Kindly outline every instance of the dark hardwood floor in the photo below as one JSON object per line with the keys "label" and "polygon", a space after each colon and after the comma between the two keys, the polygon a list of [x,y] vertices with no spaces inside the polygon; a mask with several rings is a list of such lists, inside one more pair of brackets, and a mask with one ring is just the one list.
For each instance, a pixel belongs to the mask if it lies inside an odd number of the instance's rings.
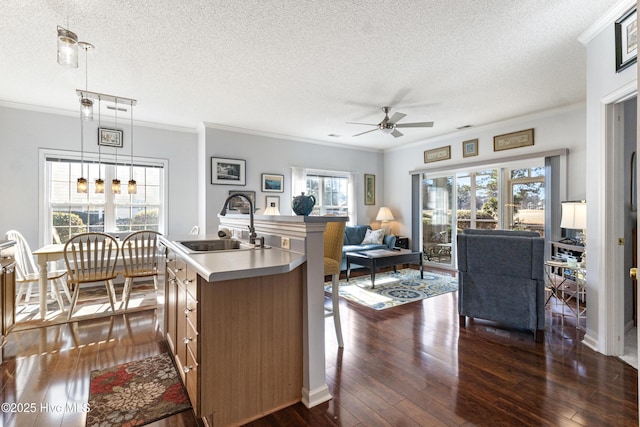
{"label": "dark hardwood floor", "polygon": [[[345,348],[338,350],[331,317],[326,320],[326,351],[327,381],[334,399],[311,409],[297,404],[253,422],[251,426],[559,426],[638,426],[638,403],[637,371],[617,358],[604,356],[589,349],[580,342],[584,332],[571,321],[548,311],[545,343],[536,344],[530,332],[509,329],[486,321],[469,320],[466,329],[459,330],[456,293],[444,295],[378,312],[340,301]],[[3,350],[0,403],[37,404],[35,412],[11,412],[4,404],[0,420],[1,426],[85,426],[85,413],[45,410],[41,405],[87,403],[90,371],[159,354],[167,349],[157,331],[155,309],[134,313],[10,333]],[[155,426],[193,426],[197,424],[191,410],[151,424]]]}

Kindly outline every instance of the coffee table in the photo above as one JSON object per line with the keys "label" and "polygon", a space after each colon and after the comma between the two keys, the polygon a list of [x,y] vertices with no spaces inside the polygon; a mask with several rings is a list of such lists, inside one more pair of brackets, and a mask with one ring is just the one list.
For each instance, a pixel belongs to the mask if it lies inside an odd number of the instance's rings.
{"label": "coffee table", "polygon": [[346,252],[346,263],[347,269],[346,276],[347,282],[350,277],[351,264],[359,265],[370,268],[372,286],[372,290],[375,286],[375,273],[377,268],[384,267],[393,266],[395,273],[397,264],[415,264],[419,265],[421,279],[423,277],[422,252],[416,252],[405,249],[396,249],[392,250],[380,249],[366,251],[352,252]]}

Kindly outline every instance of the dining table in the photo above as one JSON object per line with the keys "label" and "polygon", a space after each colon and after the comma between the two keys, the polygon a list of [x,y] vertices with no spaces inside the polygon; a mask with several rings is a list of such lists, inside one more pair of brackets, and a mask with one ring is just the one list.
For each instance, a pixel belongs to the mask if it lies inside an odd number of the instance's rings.
{"label": "dining table", "polygon": [[52,243],[54,244],[47,244],[32,253],[37,256],[39,268],[39,293],[40,297],[39,306],[39,312],[41,319],[45,320],[47,308],[46,305],[48,264],[51,262],[55,262],[64,258],[64,244]]}
{"label": "dining table", "polygon": [[[47,308],[46,300],[47,290],[47,283],[48,267],[50,262],[55,262],[64,259],[64,252],[65,244],[59,243],[54,243],[50,244],[46,244],[32,253],[37,256],[37,260],[39,267],[39,292],[41,296],[46,296],[40,298],[39,307],[39,312],[41,319],[45,320]],[[122,250],[122,240],[117,240],[119,251]],[[120,265],[116,267],[116,271],[118,271],[123,267]],[[117,258],[121,257],[120,252]]]}

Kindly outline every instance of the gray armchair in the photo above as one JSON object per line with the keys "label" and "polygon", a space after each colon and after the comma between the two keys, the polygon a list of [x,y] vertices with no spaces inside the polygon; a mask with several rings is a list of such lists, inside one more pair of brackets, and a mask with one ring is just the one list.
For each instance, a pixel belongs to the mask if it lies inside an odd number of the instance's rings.
{"label": "gray armchair", "polygon": [[544,240],[535,232],[529,232],[502,230],[475,230],[467,229],[457,236],[458,277],[459,283],[459,305],[460,327],[466,327],[466,317],[486,319],[514,327],[533,330],[536,343],[544,340],[545,316],[544,251]]}

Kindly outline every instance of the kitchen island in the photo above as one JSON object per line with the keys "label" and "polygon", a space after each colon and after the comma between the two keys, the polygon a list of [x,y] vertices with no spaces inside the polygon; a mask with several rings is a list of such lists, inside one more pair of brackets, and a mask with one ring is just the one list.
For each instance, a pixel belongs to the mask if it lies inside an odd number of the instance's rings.
{"label": "kitchen island", "polygon": [[[325,381],[324,350],[323,232],[327,221],[346,221],[339,217],[258,217],[255,226],[256,232],[267,241],[267,248],[191,253],[175,241],[211,240],[211,236],[193,236],[161,238],[167,249],[166,295],[167,340],[181,374],[197,416],[210,426],[240,425],[300,401],[310,408],[331,398]],[[232,231],[233,235],[243,238],[248,215],[230,215],[220,219],[221,225]],[[287,243],[288,249],[280,248],[282,241]]]}

